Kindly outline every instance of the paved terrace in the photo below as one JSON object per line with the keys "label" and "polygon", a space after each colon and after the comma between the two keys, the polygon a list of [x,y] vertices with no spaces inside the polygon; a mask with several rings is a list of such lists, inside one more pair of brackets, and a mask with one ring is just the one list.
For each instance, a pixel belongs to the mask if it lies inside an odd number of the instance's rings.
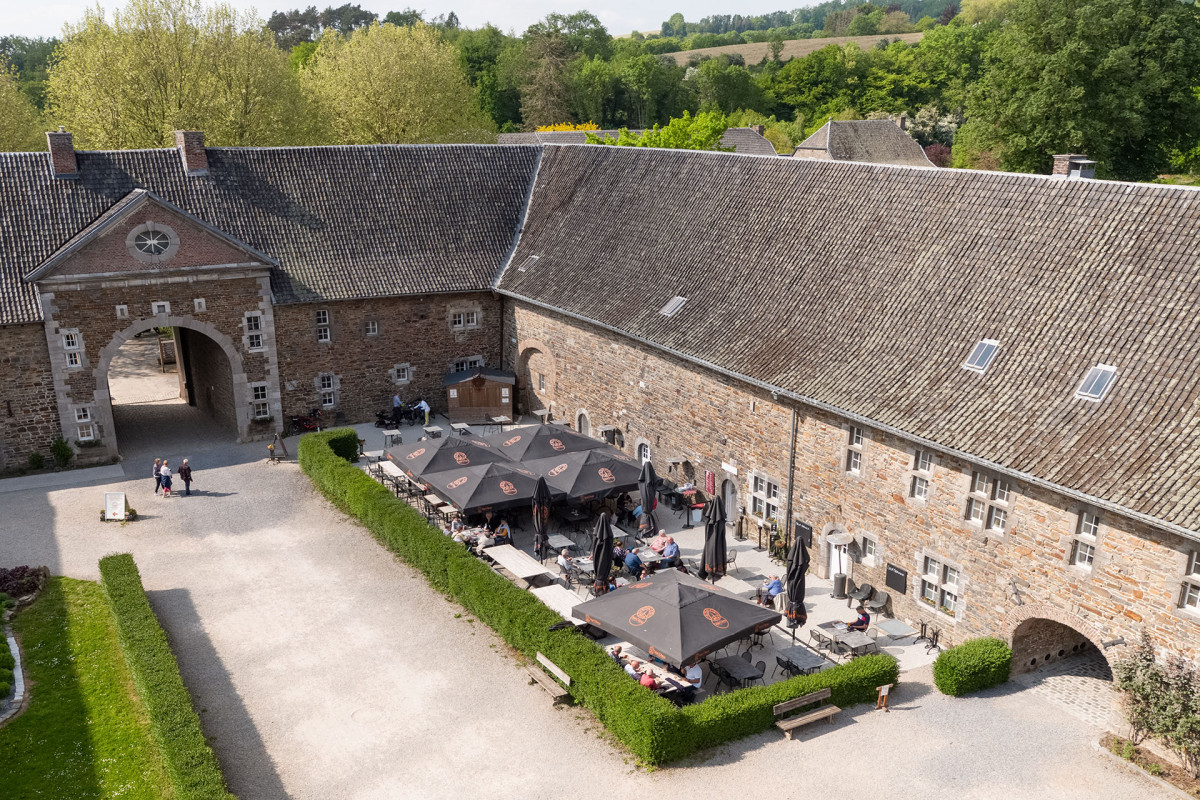
{"label": "paved terrace", "polygon": [[[97,560],[106,553],[130,550],[138,560],[149,595],[178,655],[184,677],[234,792],[247,800],[435,797],[554,798],[600,786],[591,793],[668,799],[744,795],[805,798],[835,791],[850,796],[1003,798],[1026,797],[1136,800],[1161,796],[1157,787],[1092,750],[1100,731],[1015,682],[967,700],[950,700],[930,688],[928,666],[907,671],[886,715],[859,706],[841,714],[834,725],[811,726],[789,743],[775,730],[714,749],[688,762],[648,773],[636,768],[584,708],[553,709],[542,688],[530,684],[505,645],[319,497],[294,463],[266,465],[264,444],[239,444],[190,432],[189,409],[149,405],[129,446],[124,476],[105,485],[24,490],[3,494],[5,522],[0,528],[0,565],[48,564],[55,573],[97,580]],[[191,457],[197,479],[193,496],[162,500],[153,496],[149,466],[155,456]],[[125,527],[98,522],[102,491],[126,491],[143,518]],[[849,615],[844,603],[825,603],[823,583],[810,579],[813,620]],[[747,582],[762,570],[750,555],[738,554]]]}

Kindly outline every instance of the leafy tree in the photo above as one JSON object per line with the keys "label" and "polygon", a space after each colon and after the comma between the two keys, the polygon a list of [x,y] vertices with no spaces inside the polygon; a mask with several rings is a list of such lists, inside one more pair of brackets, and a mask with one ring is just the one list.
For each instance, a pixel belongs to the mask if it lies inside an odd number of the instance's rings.
{"label": "leafy tree", "polygon": [[15,68],[0,68],[0,152],[42,150],[46,148],[46,141],[37,111],[20,89]]}
{"label": "leafy tree", "polygon": [[407,7],[402,11],[392,11],[387,13],[382,21],[385,24],[392,24],[398,26],[410,26],[423,21],[423,12]]}
{"label": "leafy tree", "polygon": [[1150,178],[1169,166],[1171,152],[1193,148],[1200,137],[1200,103],[1193,88],[1195,76],[1200,73],[1200,8],[1171,0],[1018,0],[989,50],[986,73],[969,106],[969,118],[992,128],[1003,147],[1002,164],[1006,170],[1048,172],[1052,153],[1083,152],[1097,160],[1099,173],[1134,180]]}
{"label": "leafy tree", "polygon": [[301,43],[316,41],[328,29],[345,34],[376,21],[377,15],[358,6],[347,3],[337,8],[331,6],[320,12],[314,5],[303,10],[295,9],[290,11],[273,13],[267,22],[267,26],[275,35],[280,46],[289,49]]}
{"label": "leafy tree", "polygon": [[676,13],[671,16],[669,20],[663,22],[661,29],[661,35],[664,37],[676,36],[683,37],[687,35],[687,24],[682,13]]}
{"label": "leafy tree", "polygon": [[560,32],[540,30],[528,36],[525,49],[526,67],[524,71],[524,81],[520,89],[522,118],[527,125],[548,125],[569,121],[570,89],[568,70],[571,54],[565,38]]}
{"label": "leafy tree", "polygon": [[615,120],[616,104],[616,93],[619,81],[615,68],[612,63],[596,57],[590,60],[583,58],[577,59],[572,65],[573,75],[571,81],[571,108],[575,118],[582,121],[595,123],[599,125]]}
{"label": "leafy tree", "polygon": [[701,112],[694,117],[685,111],[681,117],[673,119],[664,127],[657,125],[641,134],[632,133],[626,128],[620,129],[616,139],[606,136],[588,133],[585,141],[594,144],[700,150],[721,150],[721,139],[727,127],[724,115],[713,112]]}
{"label": "leafy tree", "polygon": [[777,63],[782,63],[781,57],[784,46],[784,41],[781,34],[775,33],[768,42],[768,48],[771,60]]}
{"label": "leafy tree", "polygon": [[467,79],[477,91],[481,108],[499,126],[520,121],[520,93],[521,75],[524,68],[524,42],[508,36],[491,24],[475,30],[458,30],[453,35]]}
{"label": "leafy tree", "polygon": [[85,148],[126,148],[171,146],[175,129],[202,129],[214,145],[276,145],[308,142],[308,117],[294,72],[288,68],[287,56],[275,46],[272,35],[257,18],[239,13],[228,6],[203,7],[198,0],[132,0],[126,8],[115,13],[110,24],[99,9],[88,11],[80,25],[68,26],[49,75],[47,90],[49,116],[70,129]]}
{"label": "leafy tree", "polygon": [[938,19],[938,24],[943,25],[948,25],[958,13],[958,8],[956,4],[952,3],[945,7]]}
{"label": "leafy tree", "polygon": [[584,55],[590,58],[599,57],[607,59],[612,55],[612,38],[603,25],[596,16],[585,10],[567,15],[552,12],[544,20],[529,27],[524,37],[528,42],[536,38],[561,37],[571,53]]}
{"label": "leafy tree", "polygon": [[935,142],[924,147],[926,156],[934,166],[941,167],[946,167],[950,165],[952,158],[952,153],[951,148],[946,145],[939,142]]}
{"label": "leafy tree", "polygon": [[45,101],[45,86],[50,58],[58,45],[58,40],[53,38],[33,38],[14,36],[0,36],[0,63],[7,62],[15,71],[20,89],[38,110],[44,109]]}
{"label": "leafy tree", "polygon": [[983,75],[987,53],[999,25],[996,21],[967,24],[957,21],[949,25],[937,27],[927,32],[917,47],[915,68],[924,74],[931,87],[931,99],[936,99],[938,106],[960,114],[967,104],[969,90]]}
{"label": "leafy tree", "polygon": [[458,142],[494,141],[495,123],[480,111],[477,98],[464,73],[456,50],[442,39],[436,30],[422,23],[407,27],[374,24],[344,36],[328,30],[322,37],[311,63],[301,74],[304,87],[321,110],[323,119],[334,140],[344,144]]}
{"label": "leafy tree", "polygon": [[739,108],[760,108],[762,104],[762,92],[751,74],[745,67],[725,64],[721,59],[710,59],[701,63],[693,79],[697,87],[697,94],[701,107],[708,110],[715,109],[725,113],[730,113]]}

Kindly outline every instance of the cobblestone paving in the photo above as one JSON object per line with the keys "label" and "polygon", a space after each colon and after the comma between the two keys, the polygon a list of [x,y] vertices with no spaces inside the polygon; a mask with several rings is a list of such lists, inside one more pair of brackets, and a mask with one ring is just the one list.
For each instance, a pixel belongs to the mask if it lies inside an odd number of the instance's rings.
{"label": "cobblestone paving", "polygon": [[1015,676],[1014,681],[1081,720],[1101,729],[1109,729],[1114,700],[1111,671],[1104,657],[1098,653],[1090,653],[1066,659],[1034,672]]}

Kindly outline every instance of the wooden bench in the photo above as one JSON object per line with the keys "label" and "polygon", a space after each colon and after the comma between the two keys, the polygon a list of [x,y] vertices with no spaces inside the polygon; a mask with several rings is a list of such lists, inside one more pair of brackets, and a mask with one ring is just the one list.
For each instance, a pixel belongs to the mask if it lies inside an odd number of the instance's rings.
{"label": "wooden bench", "polygon": [[571,685],[571,679],[565,672],[546,657],[539,651],[536,655],[538,663],[544,666],[555,677],[553,678],[535,664],[527,664],[526,668],[533,680],[543,687],[552,697],[555,704],[566,701],[569,697],[569,691],[557,682],[554,678],[560,679],[567,688]]}
{"label": "wooden bench", "polygon": [[[778,720],[775,725],[785,732],[787,739],[791,739],[794,730],[802,726],[820,719],[825,719],[832,724],[834,715],[842,709],[833,705],[824,705],[794,717]],[[788,713],[802,707],[818,703],[832,697],[830,688],[826,688],[774,706],[773,711],[777,717]]]}

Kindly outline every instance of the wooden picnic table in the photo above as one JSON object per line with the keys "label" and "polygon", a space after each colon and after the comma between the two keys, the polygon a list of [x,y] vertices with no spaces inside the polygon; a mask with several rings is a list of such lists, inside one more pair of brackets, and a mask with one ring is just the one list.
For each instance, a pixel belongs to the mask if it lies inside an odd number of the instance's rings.
{"label": "wooden picnic table", "polygon": [[490,557],[499,565],[521,580],[530,581],[540,576],[545,576],[553,580],[554,575],[543,565],[534,558],[510,545],[500,545],[483,549],[484,554]]}
{"label": "wooden picnic table", "polygon": [[439,426],[430,425],[423,428],[425,434],[428,438],[433,439],[441,438],[444,430]]}
{"label": "wooden picnic table", "polygon": [[587,623],[581,620],[577,620],[572,617],[572,608],[582,602],[580,597],[572,591],[558,584],[550,584],[550,585],[532,588],[531,592],[537,596],[543,603],[558,613],[565,619],[579,626]]}

